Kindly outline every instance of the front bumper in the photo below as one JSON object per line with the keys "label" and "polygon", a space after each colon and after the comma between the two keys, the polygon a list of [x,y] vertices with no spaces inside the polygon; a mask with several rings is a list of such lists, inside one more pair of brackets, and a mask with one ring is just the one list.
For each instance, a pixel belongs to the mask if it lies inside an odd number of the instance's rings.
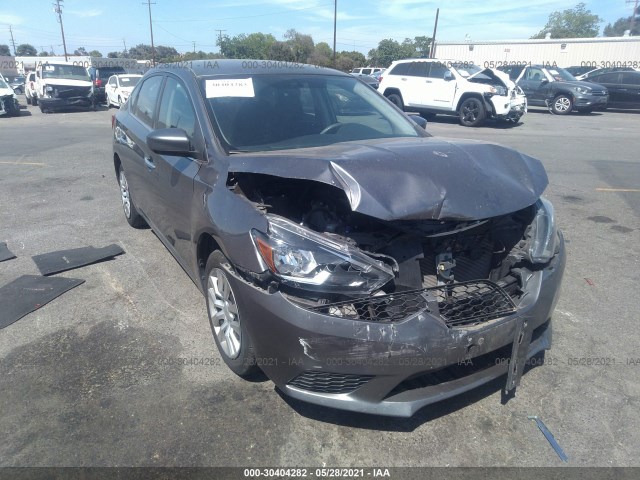
{"label": "front bumper", "polygon": [[607,105],[609,97],[608,95],[576,95],[574,98],[574,108],[582,108],[586,107],[595,108],[603,107]]}
{"label": "front bumper", "polygon": [[38,102],[45,108],[50,110],[66,108],[73,107],[80,107],[89,108],[93,106],[93,100],[91,96],[81,96],[77,97],[59,98],[43,97],[39,97]]}
{"label": "front bumper", "polygon": [[526,354],[527,359],[551,346],[551,315],[557,301],[565,263],[564,243],[561,236],[560,251],[546,268],[531,273],[526,282],[524,294],[513,314],[493,319],[472,327],[449,327],[439,317],[422,310],[396,322],[376,322],[339,318],[300,307],[278,292],[272,293],[259,289],[232,273],[229,277],[245,326],[254,346],[257,364],[281,391],[292,397],[315,404],[347,410],[392,416],[409,417],[422,407],[472,389],[506,373],[518,324],[525,320],[532,339]]}
{"label": "front bumper", "polygon": [[528,106],[526,97],[523,95],[515,95],[512,99],[502,96],[495,96],[491,97],[492,108],[494,117],[504,120],[516,120],[522,117],[527,111]]}

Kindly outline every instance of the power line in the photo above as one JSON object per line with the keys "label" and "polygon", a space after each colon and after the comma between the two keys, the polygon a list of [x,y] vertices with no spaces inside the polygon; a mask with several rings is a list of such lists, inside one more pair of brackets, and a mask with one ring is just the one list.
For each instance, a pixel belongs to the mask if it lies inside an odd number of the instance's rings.
{"label": "power line", "polygon": [[68,61],[68,57],[67,53],[66,44],[63,25],[62,18],[62,9],[61,2],[63,2],[63,0],[56,0],[56,4],[54,4],[54,10],[58,15],[58,20],[60,24],[61,28],[62,37],[65,59],[65,61]]}
{"label": "power line", "polygon": [[[325,3],[308,7],[293,9],[283,10],[275,12],[265,13],[263,14],[247,15],[233,17],[219,18],[214,19],[218,22],[226,20],[232,20],[252,18],[282,14],[319,8],[331,5],[334,2],[328,2],[330,3]],[[198,19],[167,20],[157,20],[156,23],[161,22],[166,23],[168,22],[175,23],[202,22],[202,21],[209,22],[212,20],[209,18],[200,18]]]}

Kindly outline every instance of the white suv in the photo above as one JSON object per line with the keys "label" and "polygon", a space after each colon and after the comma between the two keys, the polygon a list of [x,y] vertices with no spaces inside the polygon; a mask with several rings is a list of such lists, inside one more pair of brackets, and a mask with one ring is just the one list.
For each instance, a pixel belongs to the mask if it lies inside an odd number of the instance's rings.
{"label": "white suv", "polygon": [[522,90],[513,83],[505,73],[492,69],[483,69],[470,62],[459,62],[431,59],[412,59],[393,62],[381,80],[379,91],[402,110],[414,110],[433,115],[440,113],[458,115],[462,126],[479,126],[487,118],[492,117],[517,123],[527,110],[527,100]]}

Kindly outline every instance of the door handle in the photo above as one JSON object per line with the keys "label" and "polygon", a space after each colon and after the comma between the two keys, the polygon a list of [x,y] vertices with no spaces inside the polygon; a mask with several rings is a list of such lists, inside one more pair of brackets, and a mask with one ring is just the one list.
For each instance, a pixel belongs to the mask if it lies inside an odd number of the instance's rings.
{"label": "door handle", "polygon": [[404,77],[403,78],[402,76],[401,81],[405,81],[408,79]]}
{"label": "door handle", "polygon": [[145,155],[144,159],[145,163],[149,170],[152,170],[156,168],[156,166],[151,156]]}
{"label": "door handle", "polygon": [[430,80],[425,80],[425,83],[432,83],[432,81]]}

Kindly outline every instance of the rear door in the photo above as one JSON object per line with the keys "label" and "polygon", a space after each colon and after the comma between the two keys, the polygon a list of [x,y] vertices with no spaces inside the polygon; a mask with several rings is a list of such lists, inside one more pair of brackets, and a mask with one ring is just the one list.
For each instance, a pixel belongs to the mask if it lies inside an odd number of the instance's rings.
{"label": "rear door", "polygon": [[621,106],[628,108],[640,108],[640,73],[629,72],[627,73],[622,73],[620,83],[620,96],[622,104]]}
{"label": "rear door", "polygon": [[538,67],[527,67],[518,84],[524,92],[529,102],[536,105],[544,105],[544,101],[546,98],[547,86],[549,82],[543,70]]}
{"label": "rear door", "polygon": [[146,171],[150,188],[153,193],[154,203],[148,206],[149,214],[153,217],[157,232],[175,249],[175,253],[188,265],[188,255],[190,250],[191,234],[192,202],[194,178],[200,167],[196,152],[202,153],[204,143],[190,95],[182,81],[172,75],[168,74],[159,105],[157,120],[155,125],[156,129],[177,128],[184,130],[189,137],[194,150],[194,156],[180,156],[151,152],[147,165],[152,164]]}
{"label": "rear door", "polygon": [[417,62],[407,63],[408,69],[407,73],[401,79],[402,83],[402,94],[405,105],[408,105],[416,107],[421,107],[425,106],[425,97],[427,86],[427,75],[429,66],[428,62]]}
{"label": "rear door", "polygon": [[441,62],[429,62],[430,67],[426,77],[427,86],[425,90],[425,105],[430,108],[445,110],[452,110],[458,81],[448,66]]}

